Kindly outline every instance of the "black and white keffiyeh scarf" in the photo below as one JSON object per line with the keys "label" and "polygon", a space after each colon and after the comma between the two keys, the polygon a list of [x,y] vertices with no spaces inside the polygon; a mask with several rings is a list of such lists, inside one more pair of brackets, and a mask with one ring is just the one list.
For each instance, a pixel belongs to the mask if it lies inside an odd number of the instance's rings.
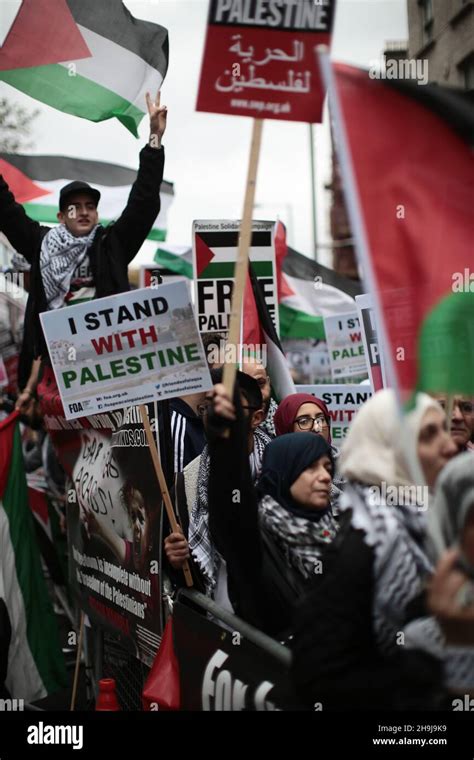
{"label": "black and white keffiyeh scarf", "polygon": [[64,304],[65,297],[69,291],[72,277],[75,270],[85,259],[92,244],[99,225],[96,225],[88,235],[75,237],[63,224],[49,230],[43,239],[40,254],[40,260],[41,272],[47,303],[50,310],[61,308]]}
{"label": "black and white keffiyeh scarf", "polygon": [[281,505],[272,496],[267,495],[262,498],[259,504],[259,520],[262,528],[273,537],[283,554],[287,563],[300,572],[305,579],[312,577],[320,568],[319,560],[322,548],[333,541],[338,529],[338,525],[331,511],[327,511],[319,520],[309,520],[291,513]]}
{"label": "black and white keffiyeh scarf", "polygon": [[[209,522],[208,490],[210,467],[210,459],[207,444],[201,455],[197,486],[197,496],[191,512],[189,531],[189,548],[202,573],[206,589],[206,593],[211,596],[216,586],[220,561],[220,556],[214,546],[210,535]],[[264,449],[271,439],[264,432],[257,428],[254,432],[254,449],[249,458],[253,483],[259,478]]]}
{"label": "black and white keffiyeh scarf", "polygon": [[374,499],[369,486],[352,482],[346,486],[339,503],[340,510],[352,509],[351,521],[352,527],[363,531],[365,544],[374,550],[374,563],[373,576],[375,580],[373,607],[373,616],[374,628],[377,643],[382,653],[388,655],[397,651],[397,635],[404,627],[407,607],[410,602],[422,593],[425,580],[433,571],[433,566],[423,547],[423,541],[426,531],[426,512],[421,512],[418,505],[388,506],[380,499]]}

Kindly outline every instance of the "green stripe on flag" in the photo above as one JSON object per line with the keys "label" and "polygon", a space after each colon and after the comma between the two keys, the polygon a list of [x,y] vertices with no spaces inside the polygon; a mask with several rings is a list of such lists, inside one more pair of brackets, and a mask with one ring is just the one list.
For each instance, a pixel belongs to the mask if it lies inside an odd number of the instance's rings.
{"label": "green stripe on flag", "polygon": [[30,96],[59,110],[96,122],[115,117],[136,137],[138,137],[138,126],[145,113],[114,92],[78,74],[72,75],[67,67],[57,64],[51,64],[32,68],[17,69],[0,72],[0,79]]}
{"label": "green stripe on flag", "polygon": [[280,334],[281,338],[311,338],[319,340],[326,340],[324,325],[323,317],[311,315],[307,313],[292,309],[283,303],[279,303]]}
{"label": "green stripe on flag", "polygon": [[27,485],[22,455],[19,425],[16,425],[13,437],[13,447],[7,484],[1,501],[9,523],[10,538],[15,554],[16,572],[23,599],[24,608],[27,618],[27,636],[29,647],[41,678],[48,693],[53,692],[66,685],[66,676],[64,663],[59,643],[57,627],[43,574],[35,532],[34,519],[28,504]]}
{"label": "green stripe on flag", "polygon": [[[235,262],[229,262],[213,263],[211,262],[199,276],[199,279],[207,279],[230,278],[234,278]],[[256,276],[260,277],[266,276],[273,277],[273,266],[271,261],[260,261],[256,262],[252,262],[252,268]]]}
{"label": "green stripe on flag", "polygon": [[[58,209],[50,205],[34,203],[24,203],[23,207],[30,218],[43,224],[58,224],[57,213]],[[164,229],[156,228],[151,230],[147,237],[148,240],[159,242],[164,242],[166,239],[166,230]],[[105,227],[114,220],[105,219],[100,216],[100,223]]]}
{"label": "green stripe on flag", "polygon": [[192,265],[181,256],[174,254],[162,249],[157,249],[154,258],[154,262],[179,275],[184,276],[190,279],[193,279],[193,270]]}
{"label": "green stripe on flag", "polygon": [[457,393],[469,395],[474,394],[474,354],[472,350],[474,343],[474,292],[451,293],[443,298],[429,313],[422,324],[418,344],[418,357],[419,361],[417,389],[427,392],[435,392]]}

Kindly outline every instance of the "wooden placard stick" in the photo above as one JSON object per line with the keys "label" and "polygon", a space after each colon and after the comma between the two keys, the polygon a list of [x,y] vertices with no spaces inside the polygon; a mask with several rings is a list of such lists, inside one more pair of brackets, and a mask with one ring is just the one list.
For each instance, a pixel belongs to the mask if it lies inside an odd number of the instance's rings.
{"label": "wooden placard stick", "polygon": [[450,435],[451,432],[452,421],[452,417],[454,402],[454,395],[450,392],[447,397],[446,408],[446,412],[448,431]]}
{"label": "wooden placard stick", "polygon": [[77,647],[76,659],[74,676],[71,700],[70,711],[75,711],[75,706],[77,693],[79,680],[79,673],[82,650],[84,629],[85,617],[84,611],[81,611],[80,621],[79,636]]}
{"label": "wooden placard stick", "polygon": [[[234,285],[232,299],[227,343],[235,346],[239,345],[240,337],[241,319],[243,300],[248,268],[248,261],[252,230],[252,221],[256,184],[257,173],[263,123],[263,119],[254,119],[246,187],[239,239],[238,255],[234,273]],[[236,364],[227,361],[224,365],[223,384],[232,399],[233,390],[236,373]]]}
{"label": "wooden placard stick", "polygon": [[[168,518],[173,532],[181,532],[175,515],[164,474],[162,468],[158,452],[149,421],[146,406],[142,404],[139,406],[141,417],[144,427],[150,452],[165,506]],[[186,584],[189,587],[193,586],[193,581],[188,562],[186,561],[183,568]]]}

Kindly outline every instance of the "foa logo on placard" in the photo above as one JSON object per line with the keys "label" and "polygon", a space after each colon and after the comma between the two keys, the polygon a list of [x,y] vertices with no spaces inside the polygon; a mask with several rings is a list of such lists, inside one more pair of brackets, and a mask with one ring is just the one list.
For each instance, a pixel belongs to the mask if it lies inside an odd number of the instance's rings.
{"label": "foa logo on placard", "polygon": [[202,710],[207,711],[239,711],[249,709],[260,711],[279,711],[274,703],[266,698],[275,685],[269,681],[264,681],[255,689],[252,700],[250,697],[251,691],[250,687],[239,679],[233,677],[229,670],[220,670],[229,656],[219,648],[210,659],[205,669],[202,686]]}

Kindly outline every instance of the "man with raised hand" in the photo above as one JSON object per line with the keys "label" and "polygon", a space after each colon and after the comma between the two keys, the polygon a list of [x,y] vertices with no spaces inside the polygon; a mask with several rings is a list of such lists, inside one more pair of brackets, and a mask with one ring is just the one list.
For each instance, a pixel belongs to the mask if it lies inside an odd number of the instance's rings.
{"label": "man with raised hand", "polygon": [[99,224],[98,207],[100,193],[85,182],[71,182],[60,191],[59,226],[52,228],[43,226],[28,217],[21,205],[17,203],[7,184],[0,174],[0,228],[16,251],[24,256],[31,268],[30,291],[25,317],[25,329],[19,369],[19,388],[30,387],[29,380],[33,360],[39,356],[47,357],[47,352],[38,314],[79,301],[108,296],[129,290],[128,267],[145,240],[160,210],[160,186],[163,178],[164,152],[161,142],[166,126],[167,108],[160,105],[160,92],[154,103],[147,92],[146,99],[150,122],[150,142],[140,151],[140,166],[126,206],[119,219],[105,228]]}

